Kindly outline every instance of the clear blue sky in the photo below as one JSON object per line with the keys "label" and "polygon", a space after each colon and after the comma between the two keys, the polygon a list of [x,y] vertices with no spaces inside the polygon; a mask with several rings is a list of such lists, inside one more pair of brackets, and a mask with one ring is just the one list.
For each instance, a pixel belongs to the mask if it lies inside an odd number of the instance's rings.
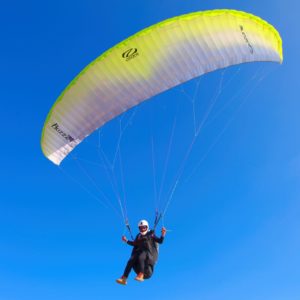
{"label": "clear blue sky", "polygon": [[[298,27],[300,4],[292,0],[236,1],[153,0],[149,1],[61,1],[16,1],[3,3],[0,12],[1,38],[1,123],[0,270],[0,300],[131,299],[138,296],[144,299],[216,299],[245,300],[256,299],[300,300],[300,148],[299,58],[300,44]],[[220,107],[255,74],[268,74],[256,88],[257,79],[249,82],[254,92],[242,94],[214,120],[203,131],[193,150],[164,221],[170,231],[160,252],[160,259],[153,278],[141,284],[131,279],[126,287],[117,285],[114,281],[122,272],[131,249],[119,240],[125,229],[121,220],[111,209],[105,208],[43,156],[40,147],[40,135],[46,115],[59,94],[81,69],[107,49],[135,32],[164,19],[189,12],[218,8],[229,8],[246,11],[262,17],[277,28],[283,39],[284,61],[281,66],[256,64],[213,74],[201,80],[197,101],[199,112],[202,99],[209,99],[223,77],[226,83],[234,74],[238,74],[220,96]],[[168,185],[191,137],[186,132],[192,132],[192,113],[188,102],[179,88],[159,96],[139,107],[121,142],[128,213],[133,229],[140,218],[153,219],[153,192],[151,172],[151,135],[155,141],[157,181],[161,181],[168,137],[175,115],[180,121],[174,137],[175,145],[170,156],[170,168],[164,184]],[[118,135],[118,119],[102,129],[103,146],[111,160]],[[63,165],[65,171],[77,177],[88,190],[95,192],[92,185],[79,173],[71,159],[67,159]],[[97,134],[75,152],[81,158],[91,157],[90,149],[95,149]],[[115,204],[108,182],[102,181],[103,169],[99,168],[99,183]],[[193,94],[196,82],[183,86],[185,92]],[[179,112],[174,109],[174,103],[184,103]],[[149,120],[152,113],[158,115],[155,124]],[[205,160],[192,172],[206,152]]]}

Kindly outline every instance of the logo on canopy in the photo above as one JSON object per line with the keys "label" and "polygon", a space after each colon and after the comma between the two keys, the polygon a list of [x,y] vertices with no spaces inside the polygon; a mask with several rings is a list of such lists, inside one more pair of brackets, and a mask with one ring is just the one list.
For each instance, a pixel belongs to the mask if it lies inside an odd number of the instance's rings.
{"label": "logo on canopy", "polygon": [[131,48],[129,49],[124,52],[123,51],[122,57],[125,58],[126,61],[128,61],[134,58],[139,55],[137,48]]}
{"label": "logo on canopy", "polygon": [[60,127],[58,123],[55,123],[51,125],[51,129],[52,128],[60,135],[66,140],[69,142],[73,142],[74,140],[74,138],[70,135],[64,132]]}
{"label": "logo on canopy", "polygon": [[254,52],[254,49],[249,40],[244,30],[244,28],[241,24],[240,26],[240,29],[244,39],[248,46],[251,54],[255,53]]}

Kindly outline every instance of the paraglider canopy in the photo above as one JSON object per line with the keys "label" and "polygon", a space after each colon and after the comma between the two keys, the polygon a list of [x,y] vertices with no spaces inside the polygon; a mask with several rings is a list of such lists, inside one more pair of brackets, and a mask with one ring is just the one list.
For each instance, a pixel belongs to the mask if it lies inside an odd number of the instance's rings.
{"label": "paraglider canopy", "polygon": [[87,66],[69,85],[58,98],[48,115],[42,133],[41,144],[43,152],[47,158],[57,165],[82,141],[95,130],[122,113],[151,97],[200,75],[225,67],[246,62],[263,61],[282,62],[282,45],[280,36],[274,27],[258,17],[244,12],[231,10],[213,10],[192,13],[169,19],[145,29],[132,36],[108,50]]}

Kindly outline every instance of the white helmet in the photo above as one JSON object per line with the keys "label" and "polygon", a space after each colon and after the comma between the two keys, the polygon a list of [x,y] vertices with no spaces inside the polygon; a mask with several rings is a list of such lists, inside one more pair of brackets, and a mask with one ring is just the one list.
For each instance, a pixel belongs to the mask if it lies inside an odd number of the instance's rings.
{"label": "white helmet", "polygon": [[138,224],[139,230],[142,235],[144,235],[148,232],[149,228],[149,225],[147,221],[145,220],[141,220]]}

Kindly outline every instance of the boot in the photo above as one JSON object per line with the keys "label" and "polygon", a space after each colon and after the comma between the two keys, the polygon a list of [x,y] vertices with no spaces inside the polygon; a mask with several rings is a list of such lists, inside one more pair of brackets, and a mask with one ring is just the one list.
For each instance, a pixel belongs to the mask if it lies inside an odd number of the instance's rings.
{"label": "boot", "polygon": [[116,282],[123,285],[127,285],[127,277],[123,276],[122,277],[116,280]]}
{"label": "boot", "polygon": [[140,282],[144,281],[144,274],[140,272],[135,278],[135,280],[140,281]]}

